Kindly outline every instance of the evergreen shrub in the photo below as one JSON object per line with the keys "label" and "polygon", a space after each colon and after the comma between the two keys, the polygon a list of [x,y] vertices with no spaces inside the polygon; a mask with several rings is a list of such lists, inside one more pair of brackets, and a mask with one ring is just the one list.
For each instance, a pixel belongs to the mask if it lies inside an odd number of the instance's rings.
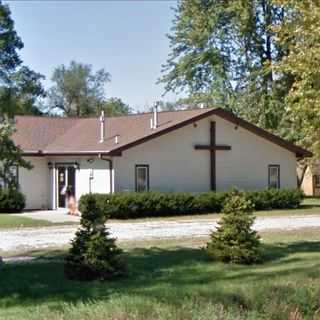
{"label": "evergreen shrub", "polygon": [[114,238],[110,237],[110,233],[105,226],[106,218],[101,209],[97,204],[96,197],[91,194],[81,201],[80,209],[81,213],[81,227],[76,233],[75,239],[71,243],[72,245],[65,260],[65,274],[69,279],[76,280],[106,280],[122,276],[126,273],[126,266],[123,260],[122,250],[117,247]]}
{"label": "evergreen shrub", "polygon": [[20,212],[24,209],[25,205],[25,197],[19,190],[11,188],[5,188],[1,189],[0,187],[0,213],[13,213]]}
{"label": "evergreen shrub", "polygon": [[209,256],[215,260],[227,263],[252,264],[260,261],[260,244],[259,237],[256,232],[252,228],[255,218],[253,215],[253,206],[250,200],[248,200],[244,194],[234,192],[226,199],[225,204],[222,210],[223,214],[216,230],[212,232],[206,249]]}

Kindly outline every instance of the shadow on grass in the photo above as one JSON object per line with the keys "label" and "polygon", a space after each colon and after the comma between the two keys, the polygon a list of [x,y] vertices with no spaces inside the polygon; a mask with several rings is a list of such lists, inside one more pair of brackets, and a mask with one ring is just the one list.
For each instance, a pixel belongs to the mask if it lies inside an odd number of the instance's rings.
{"label": "shadow on grass", "polygon": [[302,209],[309,209],[320,208],[320,202],[319,204],[317,203],[313,204],[301,204],[297,209],[297,210]]}
{"label": "shadow on grass", "polygon": [[[262,246],[263,262],[269,262],[283,258],[291,254],[296,253],[320,253],[320,241],[297,241],[289,244],[280,242],[276,244],[263,244]],[[283,261],[280,262],[283,263]]]}
{"label": "shadow on grass", "polygon": [[[9,264],[0,269],[0,307],[23,306],[30,306],[35,304],[48,303],[54,308],[58,308],[61,302],[85,302],[95,300],[106,300],[114,294],[127,295],[133,294],[145,297],[152,297],[172,303],[178,303],[185,296],[190,296],[207,298],[220,303],[231,302],[235,300],[244,305],[243,297],[229,291],[233,287],[235,292],[243,285],[253,284],[263,280],[271,280],[284,276],[293,276],[313,277],[320,266],[313,263],[305,266],[304,262],[307,258],[302,254],[320,253],[320,242],[298,242],[288,244],[264,245],[263,250],[266,263],[261,265],[247,266],[226,265],[210,261],[204,250],[191,248],[160,249],[156,248],[131,250],[127,255],[130,273],[128,277],[117,281],[103,282],[78,282],[65,279],[63,271],[63,256],[60,251],[55,255],[40,256],[38,261],[26,263]],[[229,292],[223,292],[223,287],[228,287]],[[314,261],[320,260],[313,257]]]}

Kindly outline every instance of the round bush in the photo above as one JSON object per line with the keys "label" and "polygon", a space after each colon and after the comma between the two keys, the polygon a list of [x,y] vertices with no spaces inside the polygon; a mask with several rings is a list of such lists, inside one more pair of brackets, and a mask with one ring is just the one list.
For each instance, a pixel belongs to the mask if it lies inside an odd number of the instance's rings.
{"label": "round bush", "polygon": [[19,191],[15,189],[0,189],[0,213],[12,213],[21,212],[25,207],[25,196]]}

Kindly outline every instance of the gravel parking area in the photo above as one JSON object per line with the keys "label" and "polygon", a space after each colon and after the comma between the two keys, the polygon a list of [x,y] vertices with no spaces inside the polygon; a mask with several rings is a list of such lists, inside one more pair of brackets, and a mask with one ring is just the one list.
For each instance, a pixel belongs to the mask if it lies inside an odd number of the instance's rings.
{"label": "gravel parking area", "polygon": [[[158,239],[171,238],[196,237],[206,236],[217,226],[217,219],[204,220],[202,219],[179,220],[181,221],[167,220],[163,219],[154,221],[110,223],[106,225],[111,229],[112,235],[121,241]],[[5,230],[0,230],[0,251],[10,251],[36,249],[61,246],[68,244],[74,236],[77,226],[61,226],[57,227],[47,227],[29,228]],[[254,227],[257,231],[277,230],[292,230],[301,228],[320,227],[320,216],[312,216],[307,216],[264,217],[257,217]]]}

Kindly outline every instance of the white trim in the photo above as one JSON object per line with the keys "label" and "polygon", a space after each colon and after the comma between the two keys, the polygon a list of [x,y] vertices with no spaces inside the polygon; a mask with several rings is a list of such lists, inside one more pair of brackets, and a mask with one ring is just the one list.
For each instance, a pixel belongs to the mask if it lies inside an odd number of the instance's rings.
{"label": "white trim", "polygon": [[56,169],[55,164],[53,161],[52,176],[52,201],[51,205],[53,210],[57,209],[56,202],[57,204],[56,199]]}

